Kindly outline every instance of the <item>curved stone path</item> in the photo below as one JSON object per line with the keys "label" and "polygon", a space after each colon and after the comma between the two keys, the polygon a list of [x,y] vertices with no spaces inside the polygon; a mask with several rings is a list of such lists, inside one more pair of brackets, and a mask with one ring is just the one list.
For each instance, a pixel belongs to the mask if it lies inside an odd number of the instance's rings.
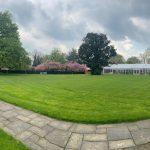
{"label": "curved stone path", "polygon": [[0,101],[0,127],[5,131],[17,139],[21,141],[31,149],[34,150],[118,150],[150,150],[150,119],[148,120],[140,121],[132,123],[113,124],[103,125],[89,125],[73,123],[63,121],[59,121],[21,108],[4,102]]}

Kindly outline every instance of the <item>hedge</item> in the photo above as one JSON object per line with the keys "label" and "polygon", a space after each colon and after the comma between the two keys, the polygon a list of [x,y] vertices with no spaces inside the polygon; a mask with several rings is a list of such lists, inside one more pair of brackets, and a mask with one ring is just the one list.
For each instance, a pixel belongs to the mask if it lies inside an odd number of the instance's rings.
{"label": "hedge", "polygon": [[68,71],[62,71],[56,70],[46,71],[42,71],[28,70],[7,70],[9,71],[5,70],[0,70],[0,73],[3,74],[39,74],[47,72],[45,73],[48,74],[86,74],[84,72],[80,72]]}

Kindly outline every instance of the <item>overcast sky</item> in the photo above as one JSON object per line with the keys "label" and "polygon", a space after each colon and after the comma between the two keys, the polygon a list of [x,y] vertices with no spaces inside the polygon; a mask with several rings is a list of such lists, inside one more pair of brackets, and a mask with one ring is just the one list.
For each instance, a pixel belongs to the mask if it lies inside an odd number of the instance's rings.
{"label": "overcast sky", "polygon": [[48,53],[54,48],[61,48],[65,52],[72,48],[78,48],[80,45],[84,36],[89,32],[105,33],[109,38],[112,42],[113,45],[117,48],[117,52],[121,54],[126,58],[134,55],[136,56],[144,51],[148,47],[150,47],[150,0],[0,0],[0,11],[9,10],[13,15],[13,20],[18,24],[20,36],[24,47],[30,52],[36,49],[44,53]]}

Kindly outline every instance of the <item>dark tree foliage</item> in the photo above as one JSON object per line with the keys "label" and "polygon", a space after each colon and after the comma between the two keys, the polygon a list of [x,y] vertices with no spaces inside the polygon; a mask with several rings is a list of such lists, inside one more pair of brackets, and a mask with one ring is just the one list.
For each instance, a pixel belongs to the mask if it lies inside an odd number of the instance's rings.
{"label": "dark tree foliage", "polygon": [[0,68],[18,69],[25,69],[29,66],[31,62],[30,58],[29,58],[27,53],[23,47],[20,41],[19,33],[18,32],[18,28],[16,24],[12,22],[11,18],[11,14],[10,13],[6,11],[7,12],[0,12]]}
{"label": "dark tree foliage", "polygon": [[42,63],[42,60],[40,56],[35,54],[33,60],[33,65],[31,66],[36,66]]}
{"label": "dark tree foliage", "polygon": [[110,58],[109,61],[110,64],[124,64],[125,62],[125,60],[123,56],[119,54],[117,54],[117,55]]}
{"label": "dark tree foliage", "polygon": [[78,62],[79,58],[79,57],[78,53],[76,49],[72,49],[69,53],[67,57],[67,60],[70,61],[74,62]]}
{"label": "dark tree foliage", "polygon": [[33,62],[32,66],[34,66],[34,67],[42,63],[43,62],[43,58],[41,53],[37,51],[34,51],[33,54]]}
{"label": "dark tree foliage", "polygon": [[108,61],[111,57],[116,55],[116,51],[112,45],[110,45],[110,41],[108,40],[106,35],[104,34],[90,33],[89,32],[83,40],[83,42],[79,49],[79,57],[81,62],[85,64],[89,67],[91,68],[91,73],[95,75],[101,74],[102,72],[103,67],[108,65]]}

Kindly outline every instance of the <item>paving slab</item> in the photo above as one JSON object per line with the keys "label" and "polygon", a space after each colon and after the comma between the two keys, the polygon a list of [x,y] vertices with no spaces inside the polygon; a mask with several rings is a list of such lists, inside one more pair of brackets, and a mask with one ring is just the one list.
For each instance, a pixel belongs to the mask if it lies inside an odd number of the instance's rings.
{"label": "paving slab", "polygon": [[84,134],[84,140],[87,141],[106,141],[107,139],[107,135],[105,134]]}
{"label": "paving slab", "polygon": [[127,127],[123,127],[119,128],[120,127],[116,128],[108,128],[107,131],[108,136],[108,140],[123,140],[132,138],[130,133]]}
{"label": "paving slab", "polygon": [[8,119],[6,120],[1,120],[0,122],[5,126],[6,126],[12,122]]}
{"label": "paving slab", "polygon": [[132,125],[134,126],[128,126],[128,129],[131,131],[135,131],[139,130],[138,126],[136,125]]}
{"label": "paving slab", "polygon": [[2,128],[3,130],[14,137],[18,134],[14,131],[14,130],[7,127]]}
{"label": "paving slab", "polygon": [[148,144],[139,145],[136,150],[150,150],[150,143],[146,143]]}
{"label": "paving slab", "polygon": [[[130,148],[118,149],[116,150],[138,150],[137,147],[128,147]],[[143,150],[144,150],[144,149],[143,148]]]}
{"label": "paving slab", "polygon": [[30,141],[34,143],[37,143],[41,137],[36,134],[31,135],[28,139]]}
{"label": "paving slab", "polygon": [[111,141],[109,142],[109,146],[110,150],[118,149],[130,147],[134,147],[135,145],[132,139],[127,139],[129,140],[123,140],[115,141]]}
{"label": "paving slab", "polygon": [[31,127],[31,125],[25,122],[21,121],[18,121],[11,123],[7,125],[7,128],[9,128],[15,132],[17,134],[18,134],[26,130],[30,127]]}
{"label": "paving slab", "polygon": [[43,150],[43,148],[38,145],[37,144],[32,142],[33,141],[27,140],[26,141],[22,142],[33,150]]}
{"label": "paving slab", "polygon": [[103,124],[105,125],[99,124],[101,125],[97,125],[97,128],[109,128],[116,127],[116,125],[114,124]]}
{"label": "paving slab", "polygon": [[131,132],[133,138],[137,146],[138,145],[144,144],[150,142],[150,129],[142,129],[144,130],[140,130]]}
{"label": "paving slab", "polygon": [[67,144],[66,148],[69,149],[80,149],[82,142],[83,138],[83,134],[72,133],[71,137],[70,138],[68,143]]}
{"label": "paving slab", "polygon": [[10,118],[17,116],[18,114],[12,110],[8,110],[10,111],[6,111],[1,114],[1,116],[2,116],[7,119]]}
{"label": "paving slab", "polygon": [[96,131],[96,133],[103,134],[101,133],[106,133],[106,128],[97,128]]}
{"label": "paving slab", "polygon": [[42,131],[43,130],[47,133],[48,133],[54,130],[54,128],[49,125],[44,125],[46,126],[42,127]]}
{"label": "paving slab", "polygon": [[32,134],[33,136],[33,133],[28,131],[25,131],[21,133],[22,134],[17,135],[17,139],[21,140],[25,140],[31,136]]}
{"label": "paving slab", "polygon": [[28,110],[26,110],[22,108],[20,109],[16,109],[16,113],[19,113],[17,114],[22,115],[28,117],[31,115],[32,115],[33,112]]}
{"label": "paving slab", "polygon": [[30,131],[36,134],[41,137],[43,137],[47,134],[45,130],[42,130],[42,129],[35,126],[32,126],[32,127],[28,129]]}
{"label": "paving slab", "polygon": [[69,129],[72,125],[72,123],[61,121],[55,121],[57,120],[50,122],[49,125],[55,128],[63,130],[69,130]]}
{"label": "paving slab", "polygon": [[16,117],[18,116],[13,116],[15,117],[8,118],[7,121],[14,122],[21,120]]}
{"label": "paving slab", "polygon": [[64,147],[66,146],[67,142],[69,139],[71,135],[71,132],[60,130],[56,129],[54,130],[47,135],[46,138],[50,143],[53,143],[59,146]]}
{"label": "paving slab", "polygon": [[96,131],[96,126],[92,125],[91,125],[77,124],[75,129],[74,132],[81,133],[95,133]]}
{"label": "paving slab", "polygon": [[150,118],[149,120],[139,121],[137,122],[137,126],[142,129],[146,129],[144,128],[150,129]]}
{"label": "paving slab", "polygon": [[42,138],[38,141],[38,145],[39,145],[45,149],[48,150],[63,150],[63,148],[57,146],[49,142],[44,138]]}
{"label": "paving slab", "polygon": [[42,127],[48,124],[49,122],[49,120],[47,119],[42,118],[38,117],[35,118],[30,121],[30,124],[34,125],[38,127]]}
{"label": "paving slab", "polygon": [[0,128],[3,128],[4,126],[4,124],[0,122]]}
{"label": "paving slab", "polygon": [[0,111],[8,111],[14,109],[14,107],[10,105],[6,105],[5,103],[1,102],[0,103]]}
{"label": "paving slab", "polygon": [[25,122],[29,122],[31,119],[22,115],[19,115],[15,118],[18,119],[19,119]]}
{"label": "paving slab", "polygon": [[108,150],[108,144],[105,142],[92,142],[84,141],[82,145],[81,150]]}

